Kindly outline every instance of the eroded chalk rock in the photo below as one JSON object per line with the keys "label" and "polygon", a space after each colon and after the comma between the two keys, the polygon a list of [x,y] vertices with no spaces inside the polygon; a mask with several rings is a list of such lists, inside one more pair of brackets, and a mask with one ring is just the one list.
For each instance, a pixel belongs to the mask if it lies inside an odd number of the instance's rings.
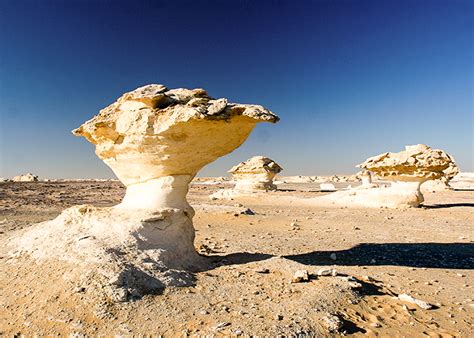
{"label": "eroded chalk rock", "polygon": [[240,163],[229,170],[229,171],[236,182],[234,189],[223,189],[210,196],[212,198],[227,198],[269,191],[278,189],[273,182],[275,176],[283,170],[277,163],[269,158],[262,156],[254,156],[248,160]]}
{"label": "eroded chalk rock", "polygon": [[36,225],[21,236],[12,239],[13,256],[26,256],[44,260],[53,259],[71,263],[76,268],[95,272],[96,277],[91,283],[110,291],[111,298],[124,300],[125,295],[137,296],[170,285],[185,285],[193,282],[190,272],[203,261],[194,248],[193,210],[186,199],[189,183],[203,166],[232,151],[243,143],[258,122],[278,122],[278,117],[262,106],[230,103],[225,99],[212,99],[204,89],[167,89],[164,85],[152,84],[126,93],[96,116],[72,132],[76,135],[84,137],[96,146],[96,154],[108,165],[127,188],[125,197],[119,205],[109,208],[97,208],[90,206],[79,206],[67,209],[54,220]]}
{"label": "eroded chalk rock", "polygon": [[236,181],[235,190],[252,192],[255,191],[262,191],[276,190],[277,187],[273,184],[273,180],[276,174],[280,173],[282,169],[278,164],[269,158],[262,156],[254,156],[248,160],[240,163],[229,170],[233,177]]}
{"label": "eroded chalk rock", "polygon": [[356,188],[361,189],[368,189],[377,187],[377,185],[373,183],[372,182],[372,176],[370,172],[366,170],[364,170],[357,174],[361,182],[361,185]]}
{"label": "eroded chalk rock", "polygon": [[38,180],[38,176],[31,173],[26,173],[28,174],[24,174],[13,177],[12,180],[14,182],[37,182]]}
{"label": "eroded chalk rock", "polygon": [[460,172],[458,167],[454,161],[453,157],[447,154],[446,155],[450,157],[452,161],[449,166],[449,167],[443,170],[444,176],[434,180],[430,180],[423,183],[420,188],[422,192],[435,192],[448,191],[453,190],[449,182]]}
{"label": "eroded chalk rock", "polygon": [[398,208],[415,207],[420,205],[423,201],[423,196],[420,190],[420,185],[426,181],[439,179],[446,176],[444,171],[453,165],[454,161],[448,154],[441,150],[431,148],[422,144],[417,145],[406,146],[405,150],[398,153],[385,153],[369,158],[357,167],[367,170],[381,178],[391,182],[391,187],[376,187],[365,189],[351,189],[334,193],[323,198],[336,204],[341,204],[351,206],[383,207]]}
{"label": "eroded chalk rock", "polygon": [[474,173],[470,172],[461,172],[451,179],[449,183],[450,185],[453,189],[464,190],[474,190]]}

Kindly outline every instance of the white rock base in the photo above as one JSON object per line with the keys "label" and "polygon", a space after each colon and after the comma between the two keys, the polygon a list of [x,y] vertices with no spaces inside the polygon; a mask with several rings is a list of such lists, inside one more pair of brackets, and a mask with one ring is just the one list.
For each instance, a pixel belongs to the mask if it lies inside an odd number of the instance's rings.
{"label": "white rock base", "polygon": [[424,200],[423,196],[420,190],[420,182],[392,182],[390,187],[357,188],[335,192],[325,196],[312,199],[324,202],[329,202],[333,204],[341,205],[351,207],[376,207],[401,208],[418,207]]}
{"label": "white rock base", "polygon": [[422,192],[437,192],[448,191],[453,190],[446,180],[440,179],[436,180],[430,180],[422,184],[420,188]]}
{"label": "white rock base", "polygon": [[158,292],[167,286],[183,286],[192,284],[194,278],[191,272],[202,263],[202,259],[196,252],[193,244],[194,238],[194,229],[192,225],[193,209],[166,209],[151,211],[124,210],[116,207],[108,208],[97,208],[90,205],[83,205],[66,209],[54,220],[40,223],[11,239],[10,244],[15,248],[10,253],[12,259],[58,260],[74,264],[85,274],[95,270],[94,279],[88,283],[96,288],[105,290],[113,301],[125,301],[133,297],[140,297],[145,294]]}

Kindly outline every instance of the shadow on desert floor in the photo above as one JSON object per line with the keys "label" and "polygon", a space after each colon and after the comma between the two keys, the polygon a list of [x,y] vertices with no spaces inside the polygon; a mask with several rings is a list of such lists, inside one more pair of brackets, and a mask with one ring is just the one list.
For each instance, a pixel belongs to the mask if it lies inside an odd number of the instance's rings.
{"label": "shadow on desert floor", "polygon": [[440,209],[444,208],[461,207],[474,207],[474,203],[451,203],[449,204],[437,204],[427,205],[423,205],[423,208],[430,209]]}
{"label": "shadow on desert floor", "polygon": [[[311,265],[370,266],[391,265],[424,268],[472,269],[474,269],[474,243],[363,243],[346,250],[334,251],[316,251],[303,254],[283,256],[287,259],[293,260],[302,264]],[[331,259],[331,254],[336,254],[336,260]]]}

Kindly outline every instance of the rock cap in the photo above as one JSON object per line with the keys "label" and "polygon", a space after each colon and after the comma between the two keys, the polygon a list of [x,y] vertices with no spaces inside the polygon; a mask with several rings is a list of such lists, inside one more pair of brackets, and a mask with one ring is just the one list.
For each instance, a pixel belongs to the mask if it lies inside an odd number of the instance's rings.
{"label": "rock cap", "polygon": [[213,99],[203,88],[189,89],[182,88],[170,89],[160,84],[150,84],[124,94],[113,103],[100,111],[98,115],[89,120],[73,131],[76,136],[82,136],[95,145],[97,156],[110,166],[121,181],[126,185],[141,183],[164,176],[181,175],[194,176],[203,166],[232,151],[243,143],[258,122],[277,122],[279,118],[261,105],[230,103],[225,98]]}

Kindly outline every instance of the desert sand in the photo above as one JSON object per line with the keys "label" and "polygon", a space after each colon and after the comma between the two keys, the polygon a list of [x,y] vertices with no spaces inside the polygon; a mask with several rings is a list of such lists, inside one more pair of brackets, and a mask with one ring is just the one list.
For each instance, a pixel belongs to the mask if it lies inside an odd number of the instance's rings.
{"label": "desert sand", "polygon": [[[193,221],[196,232],[194,246],[206,263],[192,273],[192,283],[184,287],[167,287],[159,292],[147,294],[120,302],[114,301],[87,283],[88,274],[76,276],[74,267],[64,263],[49,264],[27,260],[11,260],[7,246],[9,240],[27,231],[35,223],[51,220],[69,207],[83,203],[103,207],[119,204],[125,194],[125,188],[119,181],[0,182],[1,298],[0,329],[1,335],[26,334],[98,334],[229,335],[353,335],[418,337],[423,336],[450,336],[467,337],[472,335],[474,318],[473,274],[474,262],[474,191],[465,190],[425,193],[422,207],[403,210],[380,208],[356,208],[317,206],[303,206],[293,203],[279,205],[275,202],[290,197],[308,198],[322,196],[318,183],[279,183],[277,191],[266,192],[272,199],[242,197],[231,200],[210,200],[209,195],[221,189],[233,187],[229,182],[211,178],[201,178],[191,183],[187,199],[196,212]],[[428,303],[432,308],[426,309],[397,297],[405,294]],[[292,283],[296,271],[308,272],[308,279]],[[339,190],[350,183],[334,183]]]}

